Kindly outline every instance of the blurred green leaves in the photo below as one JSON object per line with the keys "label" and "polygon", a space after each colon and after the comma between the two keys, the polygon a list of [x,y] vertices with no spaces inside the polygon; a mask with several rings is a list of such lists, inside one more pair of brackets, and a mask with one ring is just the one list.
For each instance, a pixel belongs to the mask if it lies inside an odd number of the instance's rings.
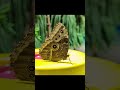
{"label": "blurred green leaves", "polygon": [[7,15],[4,15],[10,11],[10,4],[8,2],[7,4],[1,5],[0,8],[0,22],[4,20],[6,17],[7,19]]}
{"label": "blurred green leaves", "polygon": [[10,44],[10,40],[12,42],[14,35],[16,34],[14,28],[13,30],[14,25],[11,21],[10,23],[8,16],[9,18],[10,9],[11,11],[10,3],[5,3],[7,4],[0,5],[0,43],[1,41],[0,48],[0,52],[9,52],[11,49],[12,45]]}
{"label": "blurred green leaves", "polygon": [[0,3],[0,53],[4,53],[11,52],[15,45],[16,44],[22,39],[23,39],[23,36],[27,26],[31,19],[31,14],[32,16],[31,12],[30,7],[31,9],[31,4],[30,4],[32,0],[1,0]]}
{"label": "blurred green leaves", "polygon": [[42,39],[41,41],[41,36],[38,34],[40,34],[40,30],[38,29],[40,29],[39,24],[39,20],[37,20],[35,26],[35,46],[38,47],[40,46]]}

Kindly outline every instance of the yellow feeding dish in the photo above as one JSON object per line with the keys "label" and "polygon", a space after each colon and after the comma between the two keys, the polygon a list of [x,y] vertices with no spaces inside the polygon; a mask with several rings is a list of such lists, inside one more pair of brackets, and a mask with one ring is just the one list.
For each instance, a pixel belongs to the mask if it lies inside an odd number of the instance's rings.
{"label": "yellow feeding dish", "polygon": [[0,78],[0,87],[1,89],[0,90],[35,90],[35,84],[31,82],[24,81],[24,82],[16,79],[12,79]]}
{"label": "yellow feeding dish", "polygon": [[11,54],[8,53],[4,53],[6,54],[0,54],[0,66],[4,66],[10,63],[9,56]]}
{"label": "yellow feeding dish", "polygon": [[[62,60],[59,62],[53,62],[48,60],[36,59],[35,60],[35,75],[85,75],[85,53],[78,51],[74,50],[70,50],[69,48],[68,55],[69,53],[69,58],[66,60]],[[38,54],[39,53],[39,49],[35,49],[35,54]],[[70,57],[70,61],[69,60]],[[71,61],[71,63],[69,62]]]}
{"label": "yellow feeding dish", "polygon": [[[0,90],[35,90],[35,84],[31,82],[23,81],[16,79],[8,79],[12,77],[11,76],[10,74],[7,76],[8,73],[5,73],[4,72],[5,72],[7,71],[3,70],[5,71],[3,72],[0,72],[0,87],[1,89]],[[10,60],[9,55],[11,54],[7,53],[3,53],[5,54],[0,54],[0,67],[3,67],[10,64]],[[1,77],[1,73],[2,75],[3,73],[6,74],[5,75],[6,77],[7,78],[3,77],[5,78]]]}

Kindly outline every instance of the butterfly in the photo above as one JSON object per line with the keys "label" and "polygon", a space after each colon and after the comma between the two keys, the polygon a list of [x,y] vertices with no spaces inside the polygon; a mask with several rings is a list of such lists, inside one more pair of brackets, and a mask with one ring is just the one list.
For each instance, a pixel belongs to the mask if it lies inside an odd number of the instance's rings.
{"label": "butterfly", "polygon": [[13,71],[15,72],[16,78],[24,81],[35,81],[35,69],[34,64],[35,66],[35,60],[33,54],[34,56],[34,49],[35,51],[34,44],[34,30],[33,28],[35,27],[31,28],[30,28],[28,32],[26,34],[23,40],[20,41],[14,49],[10,56],[10,66],[11,66]]}
{"label": "butterfly", "polygon": [[57,23],[54,27],[52,31],[49,36],[49,37],[46,38],[45,41],[42,45],[40,49],[39,48],[39,53],[42,58],[42,59],[47,60],[48,60],[56,62],[62,60],[66,60],[69,55],[68,56],[69,42],[68,32],[64,25],[61,23]]}

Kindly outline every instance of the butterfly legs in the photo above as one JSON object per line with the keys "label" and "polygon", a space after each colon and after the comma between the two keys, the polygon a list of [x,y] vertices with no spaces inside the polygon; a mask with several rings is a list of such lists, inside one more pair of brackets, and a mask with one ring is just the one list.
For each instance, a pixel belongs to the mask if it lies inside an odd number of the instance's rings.
{"label": "butterfly legs", "polygon": [[70,60],[70,55],[68,54],[67,56],[69,59],[68,59],[71,64],[72,64],[71,60]]}

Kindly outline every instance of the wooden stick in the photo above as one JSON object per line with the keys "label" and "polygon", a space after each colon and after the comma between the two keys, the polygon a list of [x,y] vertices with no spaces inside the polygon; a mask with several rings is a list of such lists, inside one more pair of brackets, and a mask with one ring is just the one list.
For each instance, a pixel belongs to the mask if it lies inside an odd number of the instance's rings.
{"label": "wooden stick", "polygon": [[51,26],[50,19],[50,15],[47,15],[47,20],[48,32],[48,38],[50,36],[51,30]]}

